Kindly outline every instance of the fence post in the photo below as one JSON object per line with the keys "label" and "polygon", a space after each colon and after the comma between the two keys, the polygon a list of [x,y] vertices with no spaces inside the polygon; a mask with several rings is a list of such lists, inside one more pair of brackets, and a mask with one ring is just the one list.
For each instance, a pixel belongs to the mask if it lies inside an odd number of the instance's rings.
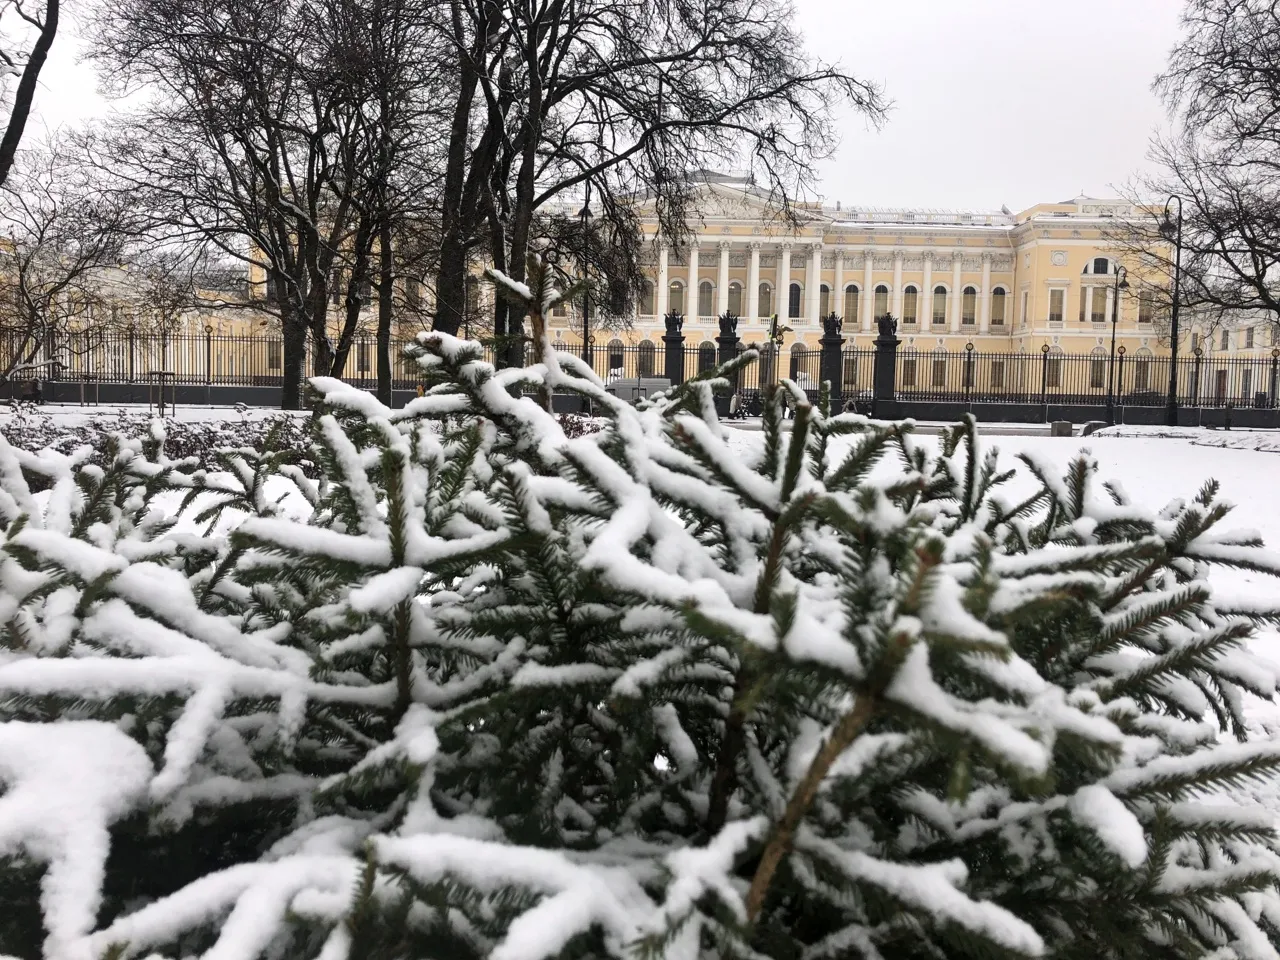
{"label": "fence post", "polygon": [[205,380],[207,385],[212,384],[212,325],[206,324],[205,328],[205,344],[206,376]]}
{"label": "fence post", "polygon": [[1048,344],[1044,344],[1041,348],[1042,356],[1042,379],[1041,404],[1047,406],[1047,377],[1049,365],[1049,358],[1050,348]]}
{"label": "fence post", "polygon": [[897,322],[889,313],[877,318],[878,335],[875,341],[875,356],[873,366],[872,416],[881,419],[893,419],[897,413],[896,388],[896,354],[901,341],[896,336]]}
{"label": "fence post", "polygon": [[1193,352],[1194,356],[1193,367],[1192,402],[1192,406],[1199,407],[1200,403],[1201,364],[1202,356],[1202,349],[1198,346]]}
{"label": "fence post", "polygon": [[[738,317],[727,311],[719,317],[720,333],[716,340],[719,345],[719,364],[723,365],[737,357],[739,338],[737,334]],[[720,417],[728,416],[732,394],[737,394],[738,378],[736,374],[730,376],[730,395],[716,395],[715,404]]]}
{"label": "fence post", "polygon": [[1278,362],[1280,362],[1280,346],[1272,350],[1270,370],[1270,375],[1269,404],[1271,408],[1275,408],[1277,404],[1277,382]]}
{"label": "fence post", "polygon": [[128,330],[128,344],[129,348],[128,369],[128,378],[130,383],[134,382],[136,378],[135,371],[136,344],[135,339],[136,331],[132,323]]}
{"label": "fence post", "polygon": [[971,403],[972,390],[974,378],[974,360],[973,353],[975,346],[973,342],[969,341],[965,347],[965,365],[963,375],[963,383],[965,391],[965,401],[967,405]]}
{"label": "fence post", "polygon": [[826,381],[829,385],[830,411],[832,415],[839,414],[843,407],[842,388],[843,384],[842,361],[844,339],[841,335],[842,327],[842,319],[834,311],[822,319],[823,335],[820,341],[820,381]]}
{"label": "fence post", "polygon": [[682,332],[683,316],[674,310],[663,316],[666,332],[663,337],[665,348],[665,375],[673,387],[684,382],[685,361],[684,354],[684,344],[685,338]]}

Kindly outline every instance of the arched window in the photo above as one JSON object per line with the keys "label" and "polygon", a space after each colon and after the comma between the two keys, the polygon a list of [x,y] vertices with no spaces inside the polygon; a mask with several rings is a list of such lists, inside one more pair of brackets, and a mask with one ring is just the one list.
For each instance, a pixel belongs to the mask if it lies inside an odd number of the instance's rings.
{"label": "arched window", "polygon": [[671,281],[669,289],[669,311],[682,315],[685,313],[684,292],[684,285],[679,281]]}
{"label": "arched window", "polygon": [[652,316],[655,312],[655,288],[653,283],[645,279],[642,289],[640,303],[640,314],[644,316]]}
{"label": "arched window", "polygon": [[772,289],[769,283],[763,282],[759,284],[758,293],[758,302],[757,309],[759,317],[770,317],[774,312],[772,293]]}
{"label": "arched window", "polygon": [[794,319],[801,317],[802,292],[802,288],[800,284],[794,282],[790,284],[788,302],[788,317]]}
{"label": "arched window", "polygon": [[885,284],[876,285],[874,299],[874,316],[878,318],[883,316],[889,312],[888,302],[889,290]]}
{"label": "arched window", "polygon": [[1006,291],[1001,287],[997,287],[992,294],[991,317],[991,324],[994,326],[1004,326],[1006,318]]}
{"label": "arched window", "polygon": [[945,286],[939,285],[934,288],[933,294],[932,323],[935,325],[945,325],[947,316],[947,290]]}
{"label": "arched window", "polygon": [[608,368],[610,375],[621,376],[624,366],[624,346],[621,340],[615,338],[610,340],[607,346],[607,356]]}
{"label": "arched window", "polygon": [[698,346],[697,361],[697,367],[698,373],[704,373],[714,368],[716,364],[716,349],[714,344],[708,341],[704,341]]}
{"label": "arched window", "polygon": [[831,293],[830,288],[826,283],[820,285],[819,310],[819,316],[826,317],[831,311]]}
{"label": "arched window", "polygon": [[1089,366],[1090,389],[1100,389],[1105,386],[1106,378],[1106,351],[1101,347],[1096,347],[1091,352]]}
{"label": "arched window", "polygon": [[1141,348],[1137,353],[1134,366],[1134,379],[1133,386],[1135,391],[1148,391],[1151,386],[1151,366],[1152,352],[1146,348]]}
{"label": "arched window", "polygon": [[916,324],[918,317],[918,289],[913,285],[909,285],[905,287],[903,295],[903,315],[902,319],[904,324]]}
{"label": "arched window", "polygon": [[777,348],[773,342],[767,342],[760,348],[758,365],[759,369],[759,384],[764,385],[774,383],[776,372]]}
{"label": "arched window", "polygon": [[795,343],[790,349],[790,379],[799,383],[806,370],[807,351],[804,345],[800,343]]}
{"label": "arched window", "polygon": [[971,325],[975,323],[976,319],[976,310],[977,290],[972,286],[965,286],[962,292],[962,324],[967,325]]}
{"label": "arched window", "polygon": [[1092,262],[1092,272],[1096,275],[1106,275],[1110,273],[1110,269],[1109,260],[1104,257],[1097,257]]}
{"label": "arched window", "polygon": [[742,286],[735,281],[729,285],[728,298],[728,311],[736,316],[741,316],[743,311],[742,294]]}
{"label": "arched window", "polygon": [[710,317],[715,315],[714,288],[714,284],[709,280],[704,280],[699,284],[698,297],[698,317]]}
{"label": "arched window", "polygon": [[650,377],[654,376],[655,358],[655,346],[649,339],[639,342],[638,349],[638,376],[643,377]]}
{"label": "arched window", "polygon": [[859,288],[853,284],[848,284],[845,289],[844,294],[844,316],[847,321],[857,322],[859,314]]}

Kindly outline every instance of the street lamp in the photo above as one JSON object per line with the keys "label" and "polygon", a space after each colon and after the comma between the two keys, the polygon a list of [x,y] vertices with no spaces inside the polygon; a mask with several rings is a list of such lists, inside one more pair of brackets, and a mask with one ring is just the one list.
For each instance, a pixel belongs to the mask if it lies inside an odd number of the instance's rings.
{"label": "street lamp", "polygon": [[1113,301],[1111,347],[1109,370],[1107,407],[1108,421],[1112,426],[1115,422],[1114,410],[1115,394],[1115,373],[1116,341],[1121,292],[1129,288],[1127,281],[1127,269],[1121,265],[1116,268],[1113,286]]}
{"label": "street lamp", "polygon": [[[580,265],[584,281],[587,277],[587,257],[589,249],[588,234],[592,218],[590,203],[590,181],[586,182],[584,204],[579,213],[581,229],[582,249],[583,256]],[[589,305],[589,284],[583,289],[582,310],[582,359],[589,368],[592,364],[592,338],[590,332]]]}
{"label": "street lamp", "polygon": [[[1166,401],[1166,425],[1172,427],[1177,426],[1177,364],[1180,285],[1180,262],[1182,243],[1183,213],[1183,203],[1181,197],[1175,194],[1169,197],[1165,205],[1160,230],[1161,235],[1167,240],[1173,240],[1175,246],[1174,279],[1171,313],[1170,340],[1170,371],[1168,391]],[[1177,217],[1175,222],[1170,215],[1170,204],[1177,201]]]}

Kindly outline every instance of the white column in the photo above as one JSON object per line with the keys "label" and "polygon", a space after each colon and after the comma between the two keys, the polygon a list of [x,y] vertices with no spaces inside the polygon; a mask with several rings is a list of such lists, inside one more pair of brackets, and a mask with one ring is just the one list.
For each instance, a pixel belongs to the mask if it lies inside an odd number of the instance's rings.
{"label": "white column", "polygon": [[658,273],[657,308],[659,321],[666,316],[671,307],[671,272],[667,265],[667,245],[665,240],[658,240]]}
{"label": "white column", "polygon": [[897,249],[894,253],[894,266],[893,285],[892,306],[891,311],[895,319],[901,322],[902,318],[903,298],[903,267],[904,253]]}
{"label": "white column", "polygon": [[923,255],[923,273],[921,297],[919,299],[919,321],[921,332],[931,330],[933,303],[933,284],[932,277],[933,251],[925,251]]}
{"label": "white column", "polygon": [[750,321],[754,321],[759,315],[759,291],[760,245],[759,241],[751,241],[749,245],[750,250],[747,285],[747,316]]}
{"label": "white column", "polygon": [[791,242],[783,242],[779,247],[778,257],[777,280],[774,301],[774,312],[780,317],[780,322],[785,320],[788,316],[789,291],[791,268],[790,262]]}
{"label": "white column", "polygon": [[1093,287],[1087,287],[1082,289],[1081,294],[1081,298],[1083,305],[1082,311],[1083,316],[1082,319],[1086,322],[1092,322],[1092,300],[1094,289]]}
{"label": "white column", "polygon": [[980,290],[981,303],[980,307],[979,332],[984,335],[989,332],[991,311],[990,307],[992,254],[985,251],[982,255],[982,284]]}
{"label": "white column", "polygon": [[719,266],[717,288],[717,316],[722,316],[727,312],[729,301],[730,242],[722,239],[719,243]]}
{"label": "white column", "polygon": [[816,326],[820,320],[820,299],[822,246],[821,242],[814,242],[811,247],[810,261],[808,267],[809,278],[807,283],[808,301],[808,308],[807,312],[808,322]]}
{"label": "white column", "polygon": [[952,333],[959,333],[961,329],[962,289],[963,252],[957,250],[952,253],[953,265],[952,288],[950,295],[951,307],[950,329]]}
{"label": "white column", "polygon": [[[835,254],[834,275],[834,282],[831,305],[832,310],[843,317],[844,307],[844,250],[837,250]],[[843,318],[851,321],[854,318]]]}
{"label": "white column", "polygon": [[872,328],[874,297],[872,286],[872,281],[874,266],[874,252],[867,248],[864,252],[864,276],[860,302],[861,326],[863,332],[870,332]]}
{"label": "white column", "polygon": [[688,256],[688,281],[685,299],[685,315],[696,323],[699,315],[699,254],[698,241],[695,237],[691,243]]}

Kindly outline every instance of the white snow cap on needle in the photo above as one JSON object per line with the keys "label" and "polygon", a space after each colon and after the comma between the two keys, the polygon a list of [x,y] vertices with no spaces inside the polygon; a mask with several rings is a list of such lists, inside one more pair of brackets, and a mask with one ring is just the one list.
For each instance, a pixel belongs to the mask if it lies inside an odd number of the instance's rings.
{"label": "white snow cap on needle", "polygon": [[1094,784],[1080,788],[1070,799],[1068,806],[1073,818],[1080,824],[1094,831],[1101,842],[1120,858],[1130,868],[1136,869],[1146,862],[1148,850],[1144,829],[1134,814],[1104,786]]}
{"label": "white snow cap on needle", "polygon": [[49,933],[43,953],[47,960],[78,959],[74,943],[94,929],[110,842],[109,825],[132,811],[145,797],[153,766],[142,747],[112,725],[99,721],[63,721],[53,724],[12,721],[0,723],[0,782],[7,790],[0,798],[0,856],[25,851],[30,857],[48,864],[41,886],[41,903]]}

